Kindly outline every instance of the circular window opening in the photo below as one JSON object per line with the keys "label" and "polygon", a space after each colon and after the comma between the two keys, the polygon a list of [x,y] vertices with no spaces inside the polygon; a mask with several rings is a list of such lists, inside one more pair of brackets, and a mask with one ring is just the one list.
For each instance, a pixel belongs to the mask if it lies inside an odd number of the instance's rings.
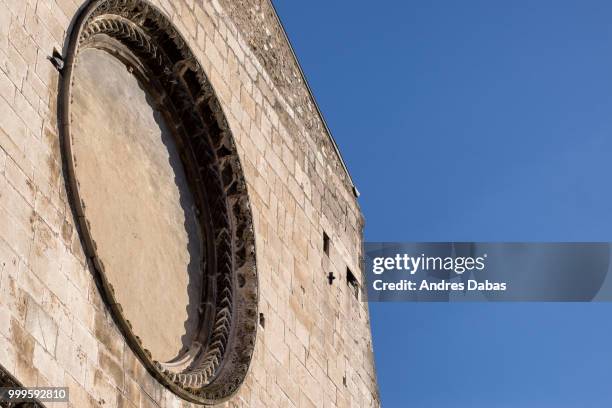
{"label": "circular window opening", "polygon": [[181,37],[163,15],[148,3],[138,0],[120,2],[103,0],[92,2],[78,17],[70,38],[60,93],[60,126],[72,206],[78,222],[81,237],[106,301],[130,345],[151,373],[170,389],[185,399],[200,403],[216,403],[231,396],[243,381],[253,353],[257,324],[257,280],[252,219],[246,188],[232,136],[216,96],[202,69]]}
{"label": "circular window opening", "polygon": [[116,297],[136,333],[156,360],[166,362],[175,360],[184,348],[189,348],[196,332],[203,280],[202,270],[204,242],[199,230],[196,204],[173,136],[163,116],[152,102],[151,97],[126,65],[106,51],[94,47],[81,50],[73,74],[72,103],[72,152],[77,164],[75,174],[79,182],[78,194],[86,205],[86,217],[91,235],[96,240],[96,254],[103,263],[107,279],[113,286]]}

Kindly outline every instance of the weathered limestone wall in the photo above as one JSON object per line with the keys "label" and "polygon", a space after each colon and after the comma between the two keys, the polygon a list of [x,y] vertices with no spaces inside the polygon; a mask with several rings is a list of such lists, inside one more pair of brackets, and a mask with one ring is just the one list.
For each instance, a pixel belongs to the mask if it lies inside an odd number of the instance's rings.
{"label": "weathered limestone wall", "polygon": [[[236,141],[250,194],[255,226],[260,294],[259,312],[265,317],[265,328],[260,327],[250,371],[238,394],[224,406],[278,406],[313,407],[378,406],[367,305],[357,300],[346,282],[347,266],[360,279],[361,238],[363,221],[349,181],[306,88],[268,0],[234,1],[155,0],[188,42],[215,88]],[[47,59],[54,47],[61,51],[70,22],[82,3],[75,0],[0,0],[0,364],[25,385],[70,386],[72,407],[166,407],[189,406],[159,384],[144,369],[115,326],[88,269],[69,206],[62,171],[56,112],[58,73]],[[323,251],[323,231],[331,238],[329,257]],[[326,277],[330,271],[338,278],[330,285]]]}

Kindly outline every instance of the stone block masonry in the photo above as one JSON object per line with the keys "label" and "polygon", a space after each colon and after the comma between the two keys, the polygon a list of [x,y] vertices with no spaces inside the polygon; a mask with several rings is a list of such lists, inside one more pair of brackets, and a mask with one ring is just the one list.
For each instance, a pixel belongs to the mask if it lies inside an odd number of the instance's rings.
{"label": "stone block masonry", "polygon": [[[259,283],[259,312],[266,322],[258,328],[254,354],[246,379],[235,396],[218,406],[238,407],[379,407],[367,304],[356,299],[352,287],[347,284],[347,267],[360,280],[363,220],[350,179],[314,103],[269,0],[230,1],[158,0],[152,1],[178,29],[211,82],[232,132],[247,185],[253,215]],[[59,73],[48,59],[54,50],[63,51],[72,21],[84,3],[76,0],[0,0],[0,366],[26,386],[70,386],[70,407],[193,407],[163,386],[144,367],[116,325],[88,264],[68,198],[57,117]],[[324,250],[324,232],[329,238],[329,255]],[[327,276],[331,271],[336,278],[330,286]]]}

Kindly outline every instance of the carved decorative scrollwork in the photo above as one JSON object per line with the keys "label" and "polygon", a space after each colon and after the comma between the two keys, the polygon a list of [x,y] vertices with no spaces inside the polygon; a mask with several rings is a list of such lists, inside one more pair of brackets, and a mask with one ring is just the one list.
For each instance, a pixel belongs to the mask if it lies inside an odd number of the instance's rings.
{"label": "carved decorative scrollwork", "polygon": [[[60,86],[59,117],[70,196],[87,256],[91,259],[105,299],[128,342],[150,373],[179,396],[196,403],[215,403],[228,398],[236,391],[245,378],[254,349],[257,326],[257,311],[258,293],[253,224],[247,189],[233,137],[215,93],[202,68],[182,37],[160,10],[142,0],[97,0],[90,3],[78,16],[69,40],[66,62]],[[103,261],[96,254],[96,244],[90,232],[85,205],[79,195],[79,181],[72,152],[71,117],[73,70],[79,60],[79,51],[90,47],[103,49],[124,62],[147,87],[171,126],[181,148],[185,168],[191,176],[190,184],[198,209],[200,227],[207,244],[202,270],[205,284],[198,331],[191,344],[178,358],[166,363],[155,362],[132,331],[131,325],[124,315],[105,274]]]}

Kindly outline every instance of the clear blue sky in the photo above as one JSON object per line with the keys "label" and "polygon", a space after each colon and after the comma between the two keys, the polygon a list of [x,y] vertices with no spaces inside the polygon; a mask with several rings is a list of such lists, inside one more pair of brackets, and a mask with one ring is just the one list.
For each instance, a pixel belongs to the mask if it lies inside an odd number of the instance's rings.
{"label": "clear blue sky", "polygon": [[[372,241],[612,241],[612,1],[376,1],[274,1],[318,101],[362,196],[359,200],[366,218],[366,239]],[[396,303],[370,305],[379,384],[384,407],[612,408],[612,304],[422,304]]]}

